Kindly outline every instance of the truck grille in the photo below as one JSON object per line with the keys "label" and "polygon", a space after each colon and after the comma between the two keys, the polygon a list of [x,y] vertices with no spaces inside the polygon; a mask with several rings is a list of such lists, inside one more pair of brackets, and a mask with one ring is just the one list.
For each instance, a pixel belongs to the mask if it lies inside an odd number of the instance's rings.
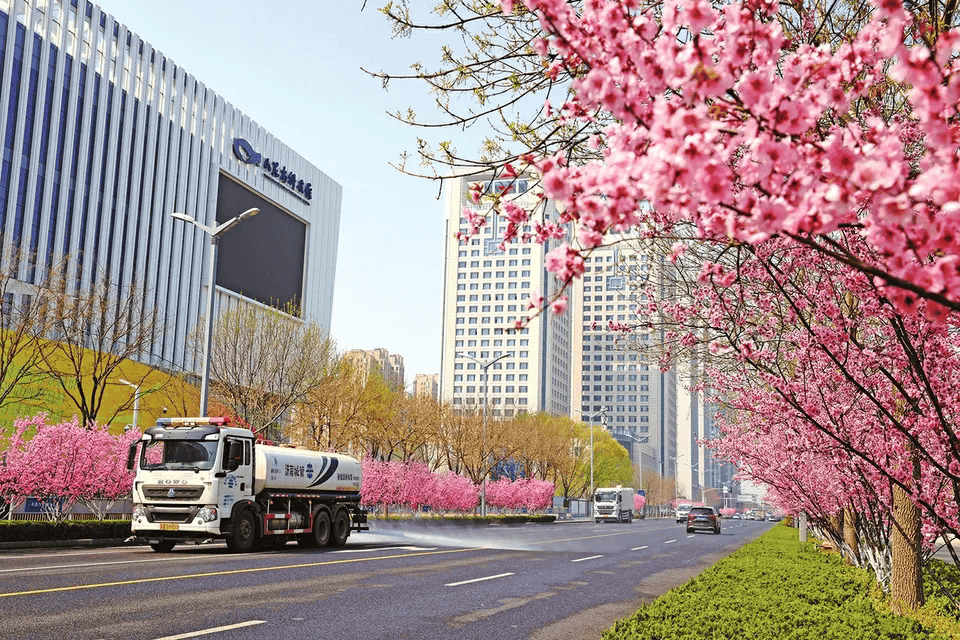
{"label": "truck grille", "polygon": [[201,497],[204,488],[201,486],[143,486],[142,490],[144,497],[148,500],[195,500]]}
{"label": "truck grille", "polygon": [[149,522],[186,523],[191,522],[196,515],[197,507],[191,509],[168,511],[161,511],[153,510],[150,514]]}

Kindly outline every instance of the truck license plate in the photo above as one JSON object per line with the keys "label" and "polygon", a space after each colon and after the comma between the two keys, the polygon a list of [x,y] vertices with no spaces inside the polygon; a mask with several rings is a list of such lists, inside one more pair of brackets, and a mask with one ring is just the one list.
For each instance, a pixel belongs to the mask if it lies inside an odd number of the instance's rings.
{"label": "truck license plate", "polygon": [[175,523],[160,523],[160,530],[175,531],[179,530],[179,525]]}

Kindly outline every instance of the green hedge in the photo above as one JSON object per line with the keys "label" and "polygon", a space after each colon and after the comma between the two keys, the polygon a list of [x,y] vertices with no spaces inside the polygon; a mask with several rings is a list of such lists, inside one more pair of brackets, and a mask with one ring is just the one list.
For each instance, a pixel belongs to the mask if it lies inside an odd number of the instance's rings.
{"label": "green hedge", "polygon": [[76,540],[81,539],[108,539],[125,538],[131,535],[131,522],[127,520],[112,520],[108,521],[72,521],[55,523],[42,521],[0,521],[0,542],[49,541]]}
{"label": "green hedge", "polygon": [[872,595],[874,582],[870,573],[846,565],[839,555],[821,552],[813,543],[799,543],[796,529],[777,526],[719,562],[685,585],[671,590],[632,616],[619,621],[602,635],[604,640],[645,639],[670,640],[728,638],[763,640],[870,640],[944,637],[914,619],[896,616]]}

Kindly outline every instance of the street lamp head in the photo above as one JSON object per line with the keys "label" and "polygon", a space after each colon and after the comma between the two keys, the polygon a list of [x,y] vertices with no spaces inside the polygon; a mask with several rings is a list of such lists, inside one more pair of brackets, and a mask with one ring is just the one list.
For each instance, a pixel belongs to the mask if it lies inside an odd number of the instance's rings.
{"label": "street lamp head", "polygon": [[170,214],[174,218],[188,222],[194,224],[198,223],[195,218],[186,214],[178,212],[174,212]]}
{"label": "street lamp head", "polygon": [[251,208],[241,213],[238,217],[238,221],[250,217],[257,215],[261,211],[257,208]]}
{"label": "street lamp head", "polygon": [[497,362],[507,357],[512,357],[514,354],[513,350],[503,353],[488,361],[483,361],[475,357],[465,353],[457,353],[456,358],[465,358],[471,360],[477,364],[483,369],[485,370]]}

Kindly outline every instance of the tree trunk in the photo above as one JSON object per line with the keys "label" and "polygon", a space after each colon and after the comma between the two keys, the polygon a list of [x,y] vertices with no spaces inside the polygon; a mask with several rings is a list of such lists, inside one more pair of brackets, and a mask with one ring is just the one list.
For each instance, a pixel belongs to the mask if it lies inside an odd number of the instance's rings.
{"label": "tree trunk", "polygon": [[858,537],[857,539],[855,514],[852,508],[848,505],[844,510],[843,515],[843,535],[844,541],[850,555],[849,561],[856,566],[860,566]]}
{"label": "tree trunk", "polygon": [[922,581],[920,567],[920,512],[906,491],[898,485],[893,485],[893,519],[890,537],[891,558],[892,564],[891,569],[890,592],[895,610],[902,611],[918,609],[923,603]]}

